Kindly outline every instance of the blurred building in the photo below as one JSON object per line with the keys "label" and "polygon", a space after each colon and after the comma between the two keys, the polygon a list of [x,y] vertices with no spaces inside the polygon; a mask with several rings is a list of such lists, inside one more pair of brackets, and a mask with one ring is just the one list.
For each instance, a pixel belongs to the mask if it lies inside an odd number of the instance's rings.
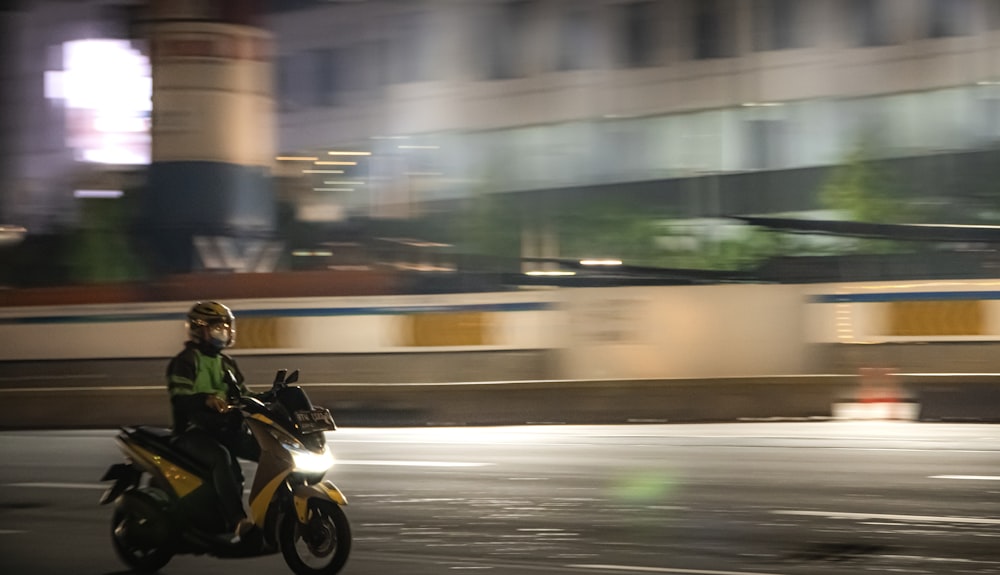
{"label": "blurred building", "polygon": [[[684,217],[817,209],[815,193],[827,167],[842,162],[861,145],[880,158],[935,157],[941,161],[923,162],[912,194],[922,197],[953,194],[969,152],[993,148],[1000,135],[1000,4],[987,0],[700,0],[652,1],[441,0],[421,2],[342,2],[274,14],[271,25],[278,39],[279,150],[329,160],[328,150],[369,150],[373,156],[341,177],[316,174],[314,191],[348,209],[408,213],[432,204],[481,192],[531,192],[536,199],[554,194],[562,205],[601,194],[635,195]],[[357,187],[330,181],[365,180]],[[313,216],[340,213],[316,208]]]}
{"label": "blurred building", "polygon": [[[340,222],[352,217],[404,219],[457,209],[465,201],[488,194],[516,194],[532,214],[560,210],[599,197],[627,198],[674,217],[693,219],[736,214],[806,212],[822,209],[817,194],[830,171],[862,146],[870,157],[896,163],[907,195],[920,201],[1000,212],[1000,202],[993,201],[1000,134],[1000,4],[992,0],[292,0],[271,2],[265,23],[275,38],[276,190],[300,222]],[[89,37],[126,38],[128,25],[115,1],[66,2],[38,1],[28,10],[2,14],[4,28],[18,31],[17,68],[3,73],[14,80],[15,137],[6,134],[0,160],[5,168],[2,219],[32,225],[57,202],[49,182],[67,164],[91,161],[73,155],[64,142],[67,127],[43,92],[43,73],[56,65],[60,44]],[[531,235],[535,253],[555,253],[542,222]]]}

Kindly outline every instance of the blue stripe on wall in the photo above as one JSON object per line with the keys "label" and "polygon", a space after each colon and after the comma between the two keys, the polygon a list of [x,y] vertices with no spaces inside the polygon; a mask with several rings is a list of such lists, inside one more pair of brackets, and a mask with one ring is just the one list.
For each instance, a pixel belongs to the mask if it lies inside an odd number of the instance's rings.
{"label": "blue stripe on wall", "polygon": [[810,303],[864,303],[910,301],[944,301],[967,300],[1000,300],[1000,291],[953,291],[947,292],[936,291],[932,292],[893,292],[849,294],[828,294],[812,296],[809,300]]}
{"label": "blue stripe on wall", "polygon": [[[554,305],[548,302],[526,302],[520,303],[475,304],[461,305],[401,306],[351,307],[339,308],[250,309],[246,310],[234,309],[237,319],[244,317],[320,317],[388,315],[402,315],[424,313],[467,312],[471,311],[490,312],[536,311],[552,309]],[[0,325],[25,324],[70,324],[161,321],[172,321],[183,322],[186,316],[185,312],[155,313],[144,313],[64,315],[58,316],[31,316],[7,318],[0,318]]]}

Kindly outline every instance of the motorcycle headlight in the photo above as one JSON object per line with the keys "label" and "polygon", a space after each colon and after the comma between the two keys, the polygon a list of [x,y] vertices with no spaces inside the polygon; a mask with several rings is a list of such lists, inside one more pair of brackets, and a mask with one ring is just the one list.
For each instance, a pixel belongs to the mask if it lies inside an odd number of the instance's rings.
{"label": "motorcycle headlight", "polygon": [[334,464],[334,459],[329,447],[325,446],[321,452],[313,452],[301,447],[296,447],[285,445],[293,459],[296,470],[308,473],[318,473],[327,471]]}

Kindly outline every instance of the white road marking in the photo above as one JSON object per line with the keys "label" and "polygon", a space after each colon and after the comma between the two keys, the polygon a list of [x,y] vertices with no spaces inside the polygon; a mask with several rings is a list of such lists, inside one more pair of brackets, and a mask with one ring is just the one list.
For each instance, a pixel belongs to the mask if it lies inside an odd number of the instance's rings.
{"label": "white road marking", "polygon": [[76,379],[106,379],[110,377],[106,374],[67,374],[65,375],[33,375],[11,376],[0,377],[0,382],[11,381],[30,381],[39,380],[44,381],[65,379],[63,380]]}
{"label": "white road marking", "polygon": [[772,510],[771,514],[782,515],[807,516],[846,519],[879,520],[919,522],[948,523],[976,524],[981,525],[1000,525],[1000,519],[988,518],[944,516],[932,516],[889,514],[863,513],[828,511],[796,510]]}
{"label": "white road marking", "polygon": [[[489,466],[493,463],[473,462],[414,461],[392,460],[336,460],[336,465],[398,466],[409,467],[461,468]],[[108,489],[112,484],[108,483],[31,482],[6,483],[4,487],[39,488],[66,489]]]}
{"label": "white road marking", "polygon": [[0,393],[65,393],[119,391],[163,391],[164,386],[135,386],[123,385],[121,386],[57,386],[35,387],[20,387],[0,388]]}
{"label": "white road marking", "polygon": [[334,465],[346,465],[389,466],[418,467],[455,467],[459,468],[464,467],[479,467],[495,465],[491,463],[471,462],[452,462],[430,461],[411,461],[389,460],[344,460],[336,459]]}
{"label": "white road marking", "polygon": [[105,484],[95,483],[70,483],[48,482],[24,482],[22,483],[9,483],[4,486],[11,487],[42,488],[69,489],[107,489],[112,485],[110,482]]}
{"label": "white road marking", "polygon": [[996,481],[1000,481],[1000,476],[987,476],[965,475],[939,475],[935,476],[929,476],[929,478],[934,479],[966,480]]}
{"label": "white road marking", "polygon": [[708,570],[675,568],[663,567],[651,567],[620,565],[596,564],[572,564],[565,567],[577,569],[586,569],[610,571],[657,573],[666,573],[696,575],[780,575],[775,573],[768,573],[744,571],[730,571]]}
{"label": "white road marking", "polygon": [[4,535],[19,534],[27,533],[27,531],[20,530],[16,530],[0,529],[0,535]]}

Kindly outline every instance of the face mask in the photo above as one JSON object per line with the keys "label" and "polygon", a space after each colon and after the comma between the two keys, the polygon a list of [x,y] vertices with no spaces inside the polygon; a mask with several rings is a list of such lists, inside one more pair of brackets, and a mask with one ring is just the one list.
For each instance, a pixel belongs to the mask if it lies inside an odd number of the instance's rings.
{"label": "face mask", "polygon": [[220,349],[230,346],[233,342],[235,338],[235,330],[230,324],[224,323],[216,323],[208,326],[208,335],[207,339],[209,344]]}

